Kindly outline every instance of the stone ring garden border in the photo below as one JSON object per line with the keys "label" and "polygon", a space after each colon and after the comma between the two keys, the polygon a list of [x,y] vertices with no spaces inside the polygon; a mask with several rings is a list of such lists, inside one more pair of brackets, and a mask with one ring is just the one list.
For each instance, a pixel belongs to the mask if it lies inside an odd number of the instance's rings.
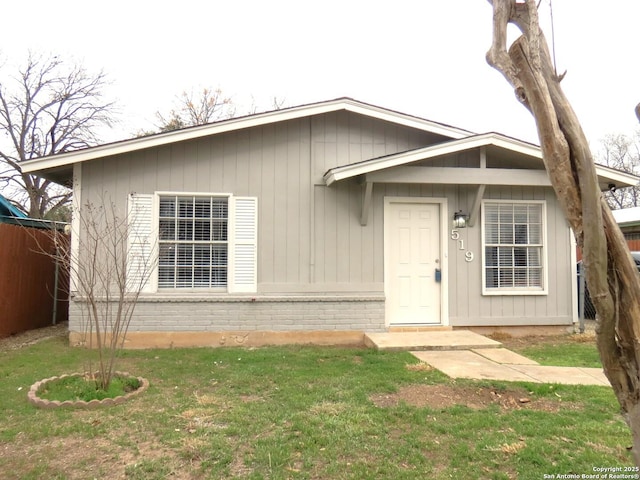
{"label": "stone ring garden border", "polygon": [[[76,408],[91,409],[122,404],[134,397],[139,395],[145,391],[149,386],[148,380],[142,377],[136,377],[140,383],[140,387],[135,390],[120,396],[112,398],[107,398],[100,400],[95,399],[90,401],[78,400],[74,401],[68,400],[64,401],[54,400],[49,400],[38,397],[38,393],[45,384],[52,381],[68,377],[77,376],[83,376],[85,375],[77,372],[72,374],[65,374],[44,379],[35,383],[31,386],[27,396],[29,402],[39,408],[47,409],[60,408]],[[115,372],[115,375],[129,377],[134,377],[127,372]]]}

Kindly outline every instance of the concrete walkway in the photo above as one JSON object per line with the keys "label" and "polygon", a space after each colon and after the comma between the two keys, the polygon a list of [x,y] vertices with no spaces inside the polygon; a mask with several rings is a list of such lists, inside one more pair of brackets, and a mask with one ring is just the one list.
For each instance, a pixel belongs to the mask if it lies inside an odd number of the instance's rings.
{"label": "concrete walkway", "polygon": [[372,348],[389,351],[409,351],[416,357],[453,378],[462,378],[486,380],[519,381],[523,382],[610,386],[608,381],[601,368],[589,368],[542,366],[536,362],[502,347],[501,343],[467,330],[438,331],[371,333],[365,334],[365,344]]}
{"label": "concrete walkway", "polygon": [[504,348],[490,348],[484,349],[433,351],[411,351],[413,355],[449,376],[453,378],[462,378],[486,380],[496,380],[541,383],[552,383],[572,385],[587,385],[610,386],[608,381],[601,368],[560,367],[554,366],[541,366],[536,362]]}

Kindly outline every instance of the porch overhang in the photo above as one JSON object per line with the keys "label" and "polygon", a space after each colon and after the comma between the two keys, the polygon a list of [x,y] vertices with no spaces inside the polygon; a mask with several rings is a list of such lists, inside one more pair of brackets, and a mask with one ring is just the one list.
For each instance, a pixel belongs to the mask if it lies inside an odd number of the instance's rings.
{"label": "porch overhang", "polygon": [[[433,184],[466,185],[477,187],[474,203],[471,214],[471,222],[475,221],[486,186],[500,185],[509,186],[517,186],[551,187],[551,183],[544,167],[540,147],[495,133],[488,133],[450,141],[432,146],[375,158],[347,165],[335,167],[327,171],[323,177],[325,185],[330,186],[334,183],[354,178],[362,185],[362,198],[361,223],[364,227],[368,221],[374,183],[397,184]],[[596,165],[599,184],[602,191],[614,188],[621,188],[637,185],[640,181],[640,177],[608,167]],[[476,166],[431,166],[438,159],[464,152],[477,149],[479,153]],[[488,151],[510,160],[509,167],[488,165],[487,156]]]}
{"label": "porch overhang", "polygon": [[[366,181],[381,182],[390,182],[395,176],[397,184],[401,179],[407,180],[419,173],[421,181],[411,181],[407,183],[442,183],[465,184],[508,185],[520,186],[529,185],[543,185],[550,186],[550,182],[541,178],[547,176],[542,159],[542,152],[538,146],[495,133],[485,133],[422,148],[375,158],[347,165],[335,167],[327,171],[322,178],[328,187],[335,182],[355,177],[366,176]],[[535,168],[489,168],[482,160],[477,168],[440,167],[416,166],[423,170],[406,170],[405,168],[417,162],[423,162],[470,150],[478,149],[484,153],[490,148],[520,159],[528,159],[527,163]],[[613,188],[622,188],[637,185],[640,181],[638,176],[608,167],[596,164],[596,170],[601,191]]]}

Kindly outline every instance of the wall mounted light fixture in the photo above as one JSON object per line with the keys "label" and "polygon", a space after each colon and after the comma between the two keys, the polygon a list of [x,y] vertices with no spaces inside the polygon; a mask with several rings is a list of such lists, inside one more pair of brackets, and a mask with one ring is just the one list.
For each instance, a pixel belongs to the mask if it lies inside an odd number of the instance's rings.
{"label": "wall mounted light fixture", "polygon": [[460,211],[454,213],[453,220],[453,227],[456,228],[466,228],[469,216],[467,214],[463,214],[461,209]]}

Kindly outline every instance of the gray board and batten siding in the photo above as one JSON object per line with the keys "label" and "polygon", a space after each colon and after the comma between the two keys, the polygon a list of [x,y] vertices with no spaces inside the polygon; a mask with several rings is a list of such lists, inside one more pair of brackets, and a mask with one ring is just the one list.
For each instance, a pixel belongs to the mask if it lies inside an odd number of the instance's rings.
{"label": "gray board and batten siding", "polygon": [[[322,176],[332,168],[447,141],[443,136],[346,111],[338,111],[253,127],[84,162],[80,170],[81,202],[101,202],[103,195],[125,212],[129,193],[151,194],[155,192],[224,193],[258,198],[258,237],[257,292],[250,297],[190,292],[161,292],[143,295],[131,324],[130,331],[231,330],[344,330],[385,331],[384,240],[384,198],[393,196],[447,198],[445,216],[461,209],[468,212],[477,191],[473,186],[421,184],[374,184],[370,219],[366,226],[361,226],[362,188],[355,179],[326,186]],[[572,323],[569,231],[550,187],[487,187],[484,198],[546,201],[547,222],[548,288],[547,295],[511,296],[483,296],[481,284],[481,224],[462,230],[467,246],[477,254],[475,262],[466,262],[457,252],[453,239],[443,249],[448,252],[448,271],[443,273],[448,286],[449,325],[454,326],[483,325],[555,325]],[[478,149],[428,161],[431,166],[476,167],[479,163]],[[80,318],[77,309],[72,306],[71,329]],[[507,160],[497,157],[493,160],[502,166]],[[489,151],[487,165],[493,161]]]}
{"label": "gray board and batten siding", "polygon": [[[322,115],[247,129],[113,157],[85,162],[82,167],[82,201],[102,201],[98,196],[104,191],[124,210],[128,193],[178,192],[225,193],[241,196],[256,196],[259,202],[259,293],[270,293],[358,291],[382,290],[382,271],[373,272],[370,259],[378,259],[381,269],[382,249],[375,250],[371,235],[364,234],[357,221],[360,207],[360,188],[355,182],[341,188],[325,187],[322,177],[329,168],[418,147],[441,139],[431,134],[346,112],[335,112]],[[311,267],[324,264],[321,275]],[[357,254],[361,250],[366,263]]]}

